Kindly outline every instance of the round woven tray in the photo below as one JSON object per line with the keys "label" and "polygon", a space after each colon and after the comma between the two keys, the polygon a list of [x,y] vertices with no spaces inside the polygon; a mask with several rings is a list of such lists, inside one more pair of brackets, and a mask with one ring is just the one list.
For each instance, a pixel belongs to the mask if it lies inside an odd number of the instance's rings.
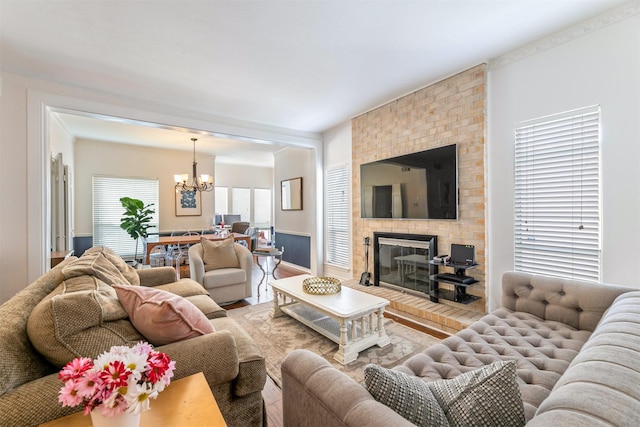
{"label": "round woven tray", "polygon": [[338,279],[330,277],[314,277],[303,280],[303,291],[310,294],[324,295],[338,293],[341,289],[341,283]]}

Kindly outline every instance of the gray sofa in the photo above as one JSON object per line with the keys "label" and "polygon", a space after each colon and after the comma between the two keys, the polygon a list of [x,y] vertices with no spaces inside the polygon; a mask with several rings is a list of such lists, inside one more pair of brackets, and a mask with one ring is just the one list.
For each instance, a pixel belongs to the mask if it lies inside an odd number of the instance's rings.
{"label": "gray sofa", "polygon": [[[427,381],[448,379],[500,360],[516,360],[518,380],[528,426],[640,426],[640,291],[625,287],[508,272],[503,275],[502,307],[485,316],[465,329],[416,355],[392,369]],[[284,426],[411,426],[409,422],[392,410],[375,400],[363,387],[332,367],[323,359],[305,350],[296,350],[288,355],[282,364]]]}
{"label": "gray sofa", "polygon": [[[80,258],[73,257],[62,262],[0,306],[0,426],[35,426],[82,409],[63,407],[58,403],[58,393],[62,384],[57,375],[67,352],[71,353],[68,359],[82,355],[93,358],[114,345],[132,345],[145,338],[137,332],[126,315],[115,301],[115,292],[106,279],[118,274],[97,252],[109,255],[105,248],[91,248]],[[266,424],[262,392],[266,379],[266,368],[262,353],[250,336],[214,302],[199,284],[189,278],[175,282],[175,270],[170,267],[137,270],[119,265],[123,278],[132,285],[151,286],[179,295],[191,302],[210,319],[216,332],[156,347],[177,362],[174,380],[203,371],[228,426],[258,426]],[[58,302],[46,303],[65,293],[79,304],[55,317],[56,326],[53,331],[46,329],[46,316],[35,318],[40,310],[45,313],[48,306],[60,306]],[[58,349],[45,355],[37,350],[45,347]],[[82,264],[88,257],[95,257],[95,262]],[[59,363],[51,362],[54,356]]]}

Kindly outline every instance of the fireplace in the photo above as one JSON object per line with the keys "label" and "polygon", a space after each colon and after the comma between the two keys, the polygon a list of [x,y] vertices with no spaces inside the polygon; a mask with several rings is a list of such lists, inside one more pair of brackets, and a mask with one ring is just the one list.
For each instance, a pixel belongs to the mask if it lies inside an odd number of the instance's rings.
{"label": "fireplace", "polygon": [[434,272],[434,267],[430,263],[431,259],[437,254],[437,237],[432,235],[374,232],[373,248],[374,252],[374,285],[378,286],[383,285],[408,291],[415,294],[433,296],[434,284],[429,278]]}

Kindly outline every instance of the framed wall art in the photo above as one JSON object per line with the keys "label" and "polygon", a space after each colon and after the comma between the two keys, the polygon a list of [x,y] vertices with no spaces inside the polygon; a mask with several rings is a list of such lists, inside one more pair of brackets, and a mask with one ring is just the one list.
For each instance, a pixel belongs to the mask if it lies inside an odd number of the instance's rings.
{"label": "framed wall art", "polygon": [[176,216],[201,216],[202,212],[201,197],[201,191],[185,190],[176,190],[175,195],[175,200],[176,206],[175,208]]}

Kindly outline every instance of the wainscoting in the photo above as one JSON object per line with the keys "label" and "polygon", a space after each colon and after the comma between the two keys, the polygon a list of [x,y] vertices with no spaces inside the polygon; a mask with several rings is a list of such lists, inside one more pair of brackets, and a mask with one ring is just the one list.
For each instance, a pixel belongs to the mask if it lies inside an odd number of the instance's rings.
{"label": "wainscoting", "polygon": [[285,249],[282,259],[283,261],[305,268],[309,269],[311,265],[311,250],[310,237],[306,235],[301,235],[282,232],[275,230],[275,246],[279,248],[284,247]]}

